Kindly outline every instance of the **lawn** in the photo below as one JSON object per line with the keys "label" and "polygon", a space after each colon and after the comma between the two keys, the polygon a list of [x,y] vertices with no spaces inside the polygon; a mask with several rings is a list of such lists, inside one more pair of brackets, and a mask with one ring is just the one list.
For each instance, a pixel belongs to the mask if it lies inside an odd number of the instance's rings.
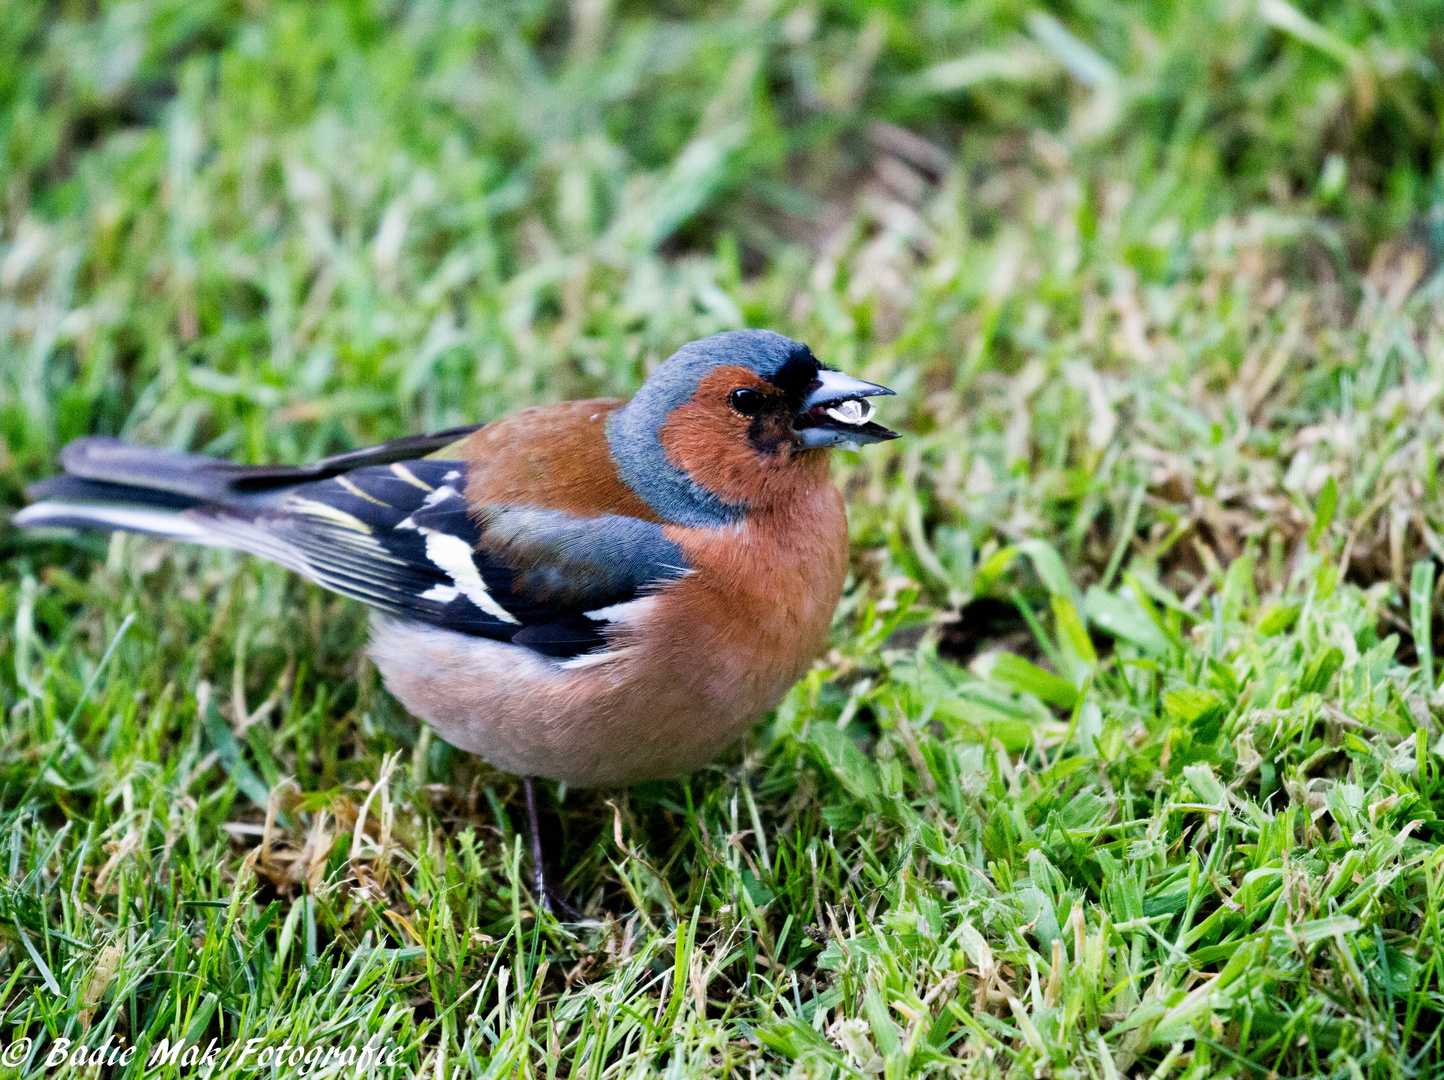
{"label": "lawn", "polygon": [[1436,1077],[1444,1073],[1444,491],[1444,5],[1434,2],[963,3],[844,0],[274,3],[209,0],[97,3],[0,0],[0,492],[13,510],[69,438],[93,432],[248,461],[302,461],[414,431],[492,419],[533,403],[629,393],[678,345],[721,329],[759,325],[805,340],[824,361],[899,390],[878,417],[906,437],[836,461],[851,516],[852,566],[827,656],[737,748],[696,776],[619,791],[544,790],[545,828],[586,922],[557,922],[532,897],[520,782],[446,746],[387,697],[364,653],[366,612],[259,560],[128,536],[26,535],[0,523],[0,1075],[39,1078],[84,1069],[50,1063],[85,1047],[91,1075],[545,1077]]}

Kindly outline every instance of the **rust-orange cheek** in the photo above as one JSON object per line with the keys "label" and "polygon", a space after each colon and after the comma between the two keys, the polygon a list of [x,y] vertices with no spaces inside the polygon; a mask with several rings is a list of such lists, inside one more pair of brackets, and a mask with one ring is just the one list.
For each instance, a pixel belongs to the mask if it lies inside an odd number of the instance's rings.
{"label": "rust-orange cheek", "polygon": [[[772,486],[768,472],[780,462],[768,460],[773,456],[759,451],[750,435],[754,421],[737,413],[727,402],[731,390],[746,386],[772,399],[780,395],[778,390],[745,368],[730,366],[715,369],[702,379],[690,400],[673,411],[658,435],[670,461],[713,494],[733,504],[753,504],[765,497]],[[787,457],[785,447],[779,457]]]}

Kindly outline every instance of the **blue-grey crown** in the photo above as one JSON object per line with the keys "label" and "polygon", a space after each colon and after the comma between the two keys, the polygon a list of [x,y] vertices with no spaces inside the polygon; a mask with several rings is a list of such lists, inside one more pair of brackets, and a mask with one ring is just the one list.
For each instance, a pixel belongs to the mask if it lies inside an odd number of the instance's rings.
{"label": "blue-grey crown", "polygon": [[702,378],[719,366],[745,367],[770,382],[788,361],[811,356],[806,346],[773,331],[745,330],[720,333],[685,345],[659,367],[628,405],[611,414],[607,431],[612,457],[623,482],[667,522],[693,527],[717,526],[737,521],[746,509],[745,504],[727,502],[713,494],[668,460],[658,434],[673,410],[690,400]]}

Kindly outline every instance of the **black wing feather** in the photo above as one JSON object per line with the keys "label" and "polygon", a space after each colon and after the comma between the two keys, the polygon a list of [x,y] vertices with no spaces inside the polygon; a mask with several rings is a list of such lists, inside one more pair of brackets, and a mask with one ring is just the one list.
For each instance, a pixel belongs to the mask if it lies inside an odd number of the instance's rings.
{"label": "black wing feather", "polygon": [[[289,488],[280,501],[256,514],[240,516],[228,509],[190,511],[214,516],[217,528],[264,533],[269,544],[284,547],[292,559],[281,559],[260,540],[235,543],[285,563],[332,589],[398,617],[420,621],[470,635],[508,641],[552,657],[573,657],[605,645],[606,619],[587,614],[637,598],[647,586],[681,576],[687,570],[682,555],[655,524],[614,516],[584,518],[526,507],[488,508],[474,515],[464,501],[465,466],[457,461],[426,460],[359,468],[333,478]],[[466,559],[476,576],[467,584]]]}

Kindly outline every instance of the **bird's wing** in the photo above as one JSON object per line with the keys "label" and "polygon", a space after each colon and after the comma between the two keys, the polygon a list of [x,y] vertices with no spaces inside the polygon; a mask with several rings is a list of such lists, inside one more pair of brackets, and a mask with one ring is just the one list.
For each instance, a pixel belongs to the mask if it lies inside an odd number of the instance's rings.
{"label": "bird's wing", "polygon": [[262,507],[212,505],[189,508],[180,515],[213,534],[216,541],[272,559],[327,587],[391,614],[468,634],[513,642],[550,656],[576,657],[603,644],[605,627],[630,615],[629,602],[646,599],[649,588],[687,573],[684,556],[657,524],[619,515],[580,518],[560,511],[520,506],[485,506],[470,510],[464,497],[467,465],[458,461],[426,459],[363,467],[284,490]]}

